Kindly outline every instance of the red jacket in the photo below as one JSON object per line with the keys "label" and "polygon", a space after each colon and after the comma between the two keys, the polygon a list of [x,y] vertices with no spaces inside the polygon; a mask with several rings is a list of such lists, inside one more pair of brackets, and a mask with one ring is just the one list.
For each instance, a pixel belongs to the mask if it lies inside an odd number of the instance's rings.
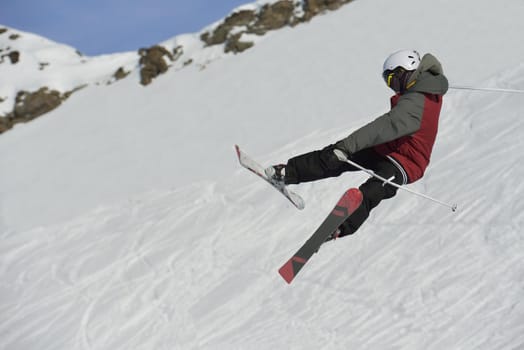
{"label": "red jacket", "polygon": [[[438,129],[438,124],[442,103],[442,96],[433,94],[425,93],[422,121],[419,130],[414,133],[386,143],[378,145],[374,147],[377,152],[385,156],[389,156],[398,162],[407,173],[408,183],[414,182],[421,178],[424,174],[425,170],[429,163],[432,150],[436,137]],[[392,108],[396,105],[401,95],[396,95],[391,98],[391,104]]]}

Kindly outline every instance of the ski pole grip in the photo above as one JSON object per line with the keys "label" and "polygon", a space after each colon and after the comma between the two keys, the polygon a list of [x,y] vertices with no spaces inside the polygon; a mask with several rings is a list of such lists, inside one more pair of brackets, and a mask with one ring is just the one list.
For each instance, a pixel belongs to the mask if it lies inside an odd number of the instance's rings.
{"label": "ski pole grip", "polygon": [[348,161],[348,157],[347,157],[346,153],[339,149],[334,149],[334,151],[333,151],[337,158],[341,161],[346,162]]}

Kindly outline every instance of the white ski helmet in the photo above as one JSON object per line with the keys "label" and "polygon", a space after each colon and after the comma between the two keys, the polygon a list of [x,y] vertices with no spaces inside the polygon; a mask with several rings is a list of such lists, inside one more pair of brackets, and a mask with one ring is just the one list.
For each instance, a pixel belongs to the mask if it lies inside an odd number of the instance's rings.
{"label": "white ski helmet", "polygon": [[416,70],[420,63],[420,56],[418,52],[414,50],[402,50],[394,53],[389,56],[385,61],[383,65],[383,73],[387,71],[387,70],[392,71],[399,67],[401,67],[408,71]]}
{"label": "white ski helmet", "polygon": [[414,50],[401,50],[390,55],[384,62],[382,76],[387,85],[397,93],[403,93],[408,87],[408,82],[412,74],[418,67],[420,63],[420,56],[418,52]]}

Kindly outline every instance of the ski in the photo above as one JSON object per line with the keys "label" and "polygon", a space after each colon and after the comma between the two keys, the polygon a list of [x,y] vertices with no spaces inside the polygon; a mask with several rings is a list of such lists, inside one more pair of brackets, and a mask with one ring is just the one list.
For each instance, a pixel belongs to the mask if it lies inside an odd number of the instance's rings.
{"label": "ski", "polygon": [[264,171],[264,168],[244,152],[240,148],[238,145],[235,145],[236,152],[240,163],[243,167],[249,170],[258,176],[263,179],[282,194],[296,207],[301,210],[305,208],[305,203],[303,199],[297,194],[289,190],[284,186],[280,186],[272,182],[267,176]]}
{"label": "ski", "polygon": [[320,247],[329,237],[360,205],[362,201],[362,193],[357,188],[351,188],[344,193],[328,216],[312,235],[292,257],[279,269],[279,273],[288,284],[290,284],[312,255],[317,252]]}

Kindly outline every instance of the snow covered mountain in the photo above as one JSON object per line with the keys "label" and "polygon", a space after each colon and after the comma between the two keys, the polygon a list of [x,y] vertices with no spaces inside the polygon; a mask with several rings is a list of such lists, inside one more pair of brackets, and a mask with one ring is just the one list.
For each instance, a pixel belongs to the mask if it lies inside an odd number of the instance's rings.
{"label": "snow covered mountain", "polygon": [[229,16],[205,28],[199,33],[180,35],[148,48],[141,48],[134,52],[93,57],[86,57],[72,47],[54,42],[36,35],[0,26],[0,74],[3,79],[3,84],[0,88],[0,133],[4,132],[19,123],[30,121],[58,107],[75,92],[86,87],[111,84],[128,77],[145,86],[151,84],[154,78],[169,71],[178,71],[192,64],[203,70],[212,62],[232,53],[237,54],[250,49],[268,33],[286,27],[293,27],[309,21],[314,17],[327,11],[337,9],[352,0],[331,0],[327,1],[309,0],[259,0],[234,9]]}
{"label": "snow covered mountain", "polygon": [[[79,86],[74,77],[89,77],[89,86],[72,93],[66,103],[30,123],[16,125],[0,138],[0,349],[499,349],[524,349],[524,236],[523,135],[524,95],[451,90],[445,97],[438,139],[426,177],[409,187],[460,205],[457,214],[404,192],[380,205],[357,234],[325,245],[289,287],[276,271],[309,236],[345,189],[359,185],[366,177],[362,174],[347,174],[335,179],[292,187],[306,199],[306,209],[298,212],[284,199],[238,165],[232,145],[236,143],[265,164],[285,161],[288,157],[330,144],[387,110],[390,93],[380,78],[382,60],[396,48],[413,48],[438,56],[452,84],[524,90],[524,49],[521,44],[523,1],[415,1],[359,0],[303,24],[270,32],[240,55],[225,54],[222,46],[204,48],[200,36],[221,26],[219,22],[203,32],[180,37],[163,46],[173,54],[181,39],[191,41],[202,60],[214,60],[204,68],[194,63],[165,72],[146,87],[141,85],[136,53],[87,58],[66,47],[57,54],[45,51],[46,40],[33,36],[32,50],[41,42],[42,53],[9,78],[0,95],[16,98],[12,82],[20,81],[19,89],[42,86],[36,73],[42,62],[58,62],[42,68],[41,74],[53,74],[66,92]],[[133,72],[115,84],[111,76],[120,65]],[[59,61],[75,62],[66,70]],[[18,32],[10,28],[0,37]]]}

